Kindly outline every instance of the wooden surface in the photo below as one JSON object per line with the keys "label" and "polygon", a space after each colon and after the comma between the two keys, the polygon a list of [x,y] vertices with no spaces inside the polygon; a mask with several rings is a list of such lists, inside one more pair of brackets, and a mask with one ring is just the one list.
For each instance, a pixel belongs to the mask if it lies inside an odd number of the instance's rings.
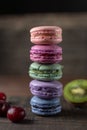
{"label": "wooden surface", "polygon": [[[30,80],[28,76],[0,76],[0,91],[2,91],[6,93],[8,98],[7,100],[13,105],[18,105],[24,107],[24,110],[25,108],[27,114],[25,119],[23,122],[16,124],[17,123],[12,123],[6,118],[0,118],[0,130],[87,130],[87,105],[85,108],[81,109],[77,109],[73,107],[64,100],[62,96],[61,100],[62,108],[62,112],[59,114],[55,116],[47,117],[38,116],[32,113],[31,111],[29,102],[32,96],[29,90],[28,85],[31,79]],[[74,77],[68,77],[70,78],[63,77],[61,80],[61,81],[63,84],[64,85],[70,81],[76,78]]]}
{"label": "wooden surface", "polygon": [[63,28],[63,42],[59,45],[64,48],[63,49],[63,60],[62,65],[63,63],[64,67],[63,73],[64,71],[63,77],[61,81],[64,85],[70,81],[74,79],[81,78],[87,78],[87,71],[86,73],[87,65],[87,13],[66,14],[52,13],[50,14],[37,14],[18,16],[4,16],[0,17],[0,70],[0,74],[3,75],[11,74],[20,75],[25,75],[23,76],[0,76],[0,91],[1,91],[5,92],[8,98],[7,100],[13,105],[17,105],[21,106],[25,108],[27,114],[25,119],[22,123],[16,124],[12,123],[6,118],[0,118],[0,130],[87,130],[87,107],[81,110],[79,110],[73,107],[62,98],[61,97],[62,111],[60,114],[50,117],[43,117],[35,115],[31,112],[30,106],[29,102],[32,96],[32,94],[30,93],[28,85],[31,79],[26,75],[28,71],[28,68],[31,62],[29,59],[29,52],[30,48],[32,45],[29,38],[30,36],[29,31],[32,27],[37,26],[50,24],[48,25],[57,25]]}

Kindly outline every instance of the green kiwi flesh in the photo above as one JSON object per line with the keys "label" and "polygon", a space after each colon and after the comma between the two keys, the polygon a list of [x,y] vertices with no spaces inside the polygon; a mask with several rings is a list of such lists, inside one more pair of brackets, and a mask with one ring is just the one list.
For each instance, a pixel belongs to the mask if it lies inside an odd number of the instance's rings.
{"label": "green kiwi flesh", "polygon": [[87,80],[83,79],[77,79],[79,80],[74,80],[65,85],[63,92],[64,98],[68,101],[74,103],[82,103],[87,102]]}

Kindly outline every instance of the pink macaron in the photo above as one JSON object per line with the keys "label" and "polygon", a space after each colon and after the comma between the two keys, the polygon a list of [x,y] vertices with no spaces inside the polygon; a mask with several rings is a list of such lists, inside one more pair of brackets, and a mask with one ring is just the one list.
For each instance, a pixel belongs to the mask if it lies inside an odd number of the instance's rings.
{"label": "pink macaron", "polygon": [[30,39],[32,43],[37,44],[57,44],[61,42],[62,40],[62,29],[60,27],[56,26],[38,26],[40,27],[35,27],[30,30]]}
{"label": "pink macaron", "polygon": [[44,64],[49,63],[58,63],[62,61],[62,48],[57,45],[35,45],[31,47],[30,52],[30,59],[35,62],[42,63],[46,63]]}

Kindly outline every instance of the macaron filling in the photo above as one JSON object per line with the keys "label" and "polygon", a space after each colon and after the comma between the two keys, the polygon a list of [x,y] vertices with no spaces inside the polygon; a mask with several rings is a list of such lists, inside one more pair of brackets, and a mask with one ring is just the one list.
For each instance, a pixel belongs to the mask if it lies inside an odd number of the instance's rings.
{"label": "macaron filling", "polygon": [[42,111],[48,111],[46,110],[51,111],[53,111],[53,109],[57,109],[55,108],[60,107],[60,105],[58,105],[58,104],[54,106],[50,106],[44,107],[44,104],[43,106],[35,105],[37,104],[31,106],[34,108],[42,109]]}
{"label": "macaron filling", "polygon": [[56,38],[54,39],[62,37],[61,36],[61,32],[55,31],[46,30],[45,32],[45,30],[41,31],[37,30],[39,31],[33,31],[35,32],[31,33],[31,37],[33,38],[37,38],[35,39],[40,38],[44,38],[42,39],[47,38],[51,39],[54,38],[52,39]]}
{"label": "macaron filling", "polygon": [[49,76],[55,76],[60,75],[61,71],[59,70],[39,70],[41,71],[37,70],[39,71],[35,70],[36,69],[32,70],[35,72],[36,71],[37,75],[38,75],[42,74],[46,76],[46,73],[48,75],[49,73]]}
{"label": "macaron filling", "polygon": [[58,52],[59,53],[54,54],[46,53],[42,53],[30,52],[30,56],[31,60],[33,58],[41,58],[39,59],[44,58],[46,61],[46,59],[50,60],[48,59],[52,59],[55,60],[53,59],[60,60],[58,59],[62,60],[62,54]]}
{"label": "macaron filling", "polygon": [[38,107],[31,106],[32,110],[33,113],[44,116],[50,115],[54,115],[61,112],[61,105],[59,105],[57,106],[49,109],[48,107],[47,109]]}
{"label": "macaron filling", "polygon": [[60,89],[53,87],[55,88],[45,87],[40,87],[36,86],[38,87],[34,86],[31,86],[30,89],[32,93],[37,95],[37,96],[41,95],[39,96],[42,97],[46,96],[46,98],[49,97],[55,97],[63,95],[62,94],[62,88],[58,88]]}
{"label": "macaron filling", "polygon": [[63,66],[59,64],[47,64],[49,65],[40,64],[35,62],[33,63],[32,63],[29,69],[29,73],[30,77],[40,80],[44,80],[48,81],[53,80],[57,80],[61,78],[62,76],[62,70]]}
{"label": "macaron filling", "polygon": [[57,77],[61,78],[62,74],[62,71],[60,70],[54,70],[56,69],[52,70],[48,69],[50,70],[41,70],[33,69],[31,70],[30,71],[30,76],[33,75],[41,77],[46,77],[44,78],[48,77],[49,78],[53,77]]}

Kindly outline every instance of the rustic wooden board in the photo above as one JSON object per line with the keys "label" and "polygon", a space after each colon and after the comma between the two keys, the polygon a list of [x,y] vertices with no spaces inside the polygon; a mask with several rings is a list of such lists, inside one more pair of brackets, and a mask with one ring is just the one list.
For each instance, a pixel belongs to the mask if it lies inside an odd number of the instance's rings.
{"label": "rustic wooden board", "polygon": [[12,104],[10,105],[16,105],[24,107],[24,108],[26,111],[26,118],[20,123],[11,123],[8,119],[4,118],[0,118],[0,130],[16,130],[14,129],[19,130],[19,129],[24,130],[26,129],[27,130],[31,129],[34,130],[38,129],[39,130],[51,130],[55,129],[53,130],[59,130],[57,129],[62,130],[87,130],[87,105],[86,107],[82,109],[78,109],[71,107],[71,105],[66,102],[62,97],[61,101],[62,105],[63,108],[61,113],[54,116],[49,116],[51,117],[47,116],[49,117],[38,116],[32,113],[31,110],[29,102],[31,98],[32,97],[20,97],[16,96],[14,97],[9,97],[8,101]]}

